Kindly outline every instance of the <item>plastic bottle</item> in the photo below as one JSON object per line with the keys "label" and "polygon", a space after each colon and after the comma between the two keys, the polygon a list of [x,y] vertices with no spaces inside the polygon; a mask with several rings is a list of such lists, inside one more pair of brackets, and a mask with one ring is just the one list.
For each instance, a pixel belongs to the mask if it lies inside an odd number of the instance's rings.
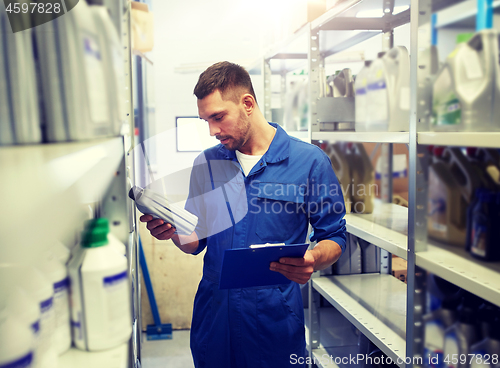
{"label": "plastic bottle", "polygon": [[481,337],[488,337],[492,336],[494,325],[491,323],[500,317],[500,308],[496,306],[491,303],[485,301],[478,309],[478,320],[480,325],[481,333]]}
{"label": "plastic bottle", "polygon": [[444,345],[445,331],[456,322],[456,313],[457,301],[451,298],[447,298],[442,301],[440,308],[424,315],[424,367],[430,367],[440,368],[444,367],[444,362],[443,349]]}
{"label": "plastic bottle", "polygon": [[53,345],[55,326],[55,316],[52,284],[41,271],[32,266],[17,264],[0,264],[0,279],[11,280],[12,284],[21,287],[38,304],[40,312],[39,337],[36,352],[36,367],[45,368],[52,368],[57,366],[57,355]]}
{"label": "plastic bottle", "polygon": [[[10,94],[7,75],[7,67],[6,54],[2,52],[0,55],[0,145],[10,145],[15,143],[13,128],[12,114],[9,99]],[[7,34],[9,25],[7,17],[5,12],[0,11],[0,35],[4,35]],[[3,37],[0,37],[0,50],[5,50],[5,41]]]}
{"label": "plastic bottle", "polygon": [[0,310],[0,368],[29,368],[33,367],[33,335],[27,326],[15,318],[7,314],[5,310]]}
{"label": "plastic bottle", "polygon": [[360,213],[372,213],[374,204],[373,203],[375,195],[374,186],[375,188],[375,173],[370,159],[362,143],[353,143],[351,152],[348,156],[349,163],[349,167],[351,171],[352,179],[351,193],[353,204],[352,206],[353,212]]}
{"label": "plastic bottle", "polygon": [[438,131],[500,131],[499,116],[500,111],[497,106],[500,102],[500,94],[494,94],[499,79],[498,68],[499,61],[498,50],[498,31],[491,29],[486,29],[478,32],[471,37],[469,34],[459,35],[456,48],[447,58],[434,83],[433,94],[433,110],[432,129]]}
{"label": "plastic bottle", "polygon": [[69,280],[67,268],[58,259],[48,259],[45,261],[41,261],[38,267],[53,285],[54,299],[55,323],[54,340],[53,344],[58,354],[60,355],[67,351],[71,345],[70,309],[69,302]]}
{"label": "plastic bottle", "polygon": [[359,132],[363,132],[367,131],[367,125],[368,91],[368,79],[370,72],[370,68],[372,61],[365,60],[364,66],[359,72],[356,77],[354,84],[355,96],[355,131]]}
{"label": "plastic bottle", "polygon": [[96,218],[98,219],[93,219],[85,221],[85,229],[88,230],[95,228],[100,228],[104,229],[107,233],[107,237],[110,247],[117,251],[119,254],[124,255],[127,253],[125,244],[124,244],[114,235],[110,231],[109,224],[109,220],[106,218]]}
{"label": "plastic bottle", "polygon": [[0,282],[0,310],[2,310],[8,315],[15,318],[30,330],[33,336],[33,367],[38,367],[37,362],[37,358],[39,354],[43,355],[39,350],[40,316],[40,311],[38,303],[32,298],[21,288],[13,284],[6,279],[2,279]]}
{"label": "plastic bottle", "polygon": [[347,157],[347,153],[344,145],[337,143],[333,143],[330,147],[327,152],[327,156],[328,155],[332,164],[332,167],[336,175],[340,185],[344,199],[346,214],[350,213],[351,209],[352,199],[350,195],[349,188],[352,184],[352,178]]}
{"label": "plastic bottle", "polygon": [[[492,321],[491,322],[491,328],[490,335],[486,337],[482,340],[471,347],[471,354],[474,354],[474,357],[471,361],[471,368],[477,368],[487,366],[494,367],[499,365],[498,361],[500,356],[500,317],[499,317]],[[496,360],[496,365],[494,362]]]}
{"label": "plastic bottle", "polygon": [[127,259],[110,247],[107,237],[107,230],[100,228],[92,228],[83,234],[80,250],[75,253],[68,266],[71,283],[72,328],[74,344],[77,348],[92,351],[113,348],[127,341],[130,337],[132,330],[132,325],[127,264]]}
{"label": "plastic bottle", "polygon": [[112,134],[117,135],[120,133],[121,127],[125,120],[126,114],[125,99],[122,95],[125,90],[124,77],[124,67],[122,45],[120,38],[108,12],[108,8],[104,6],[92,5],[90,8],[94,16],[95,23],[99,30],[101,48],[105,66],[107,80],[108,94],[110,101],[110,107],[112,126]]}
{"label": "plastic bottle", "polygon": [[470,235],[470,253],[475,257],[484,261],[495,261],[500,259],[500,248],[497,243],[498,238],[495,235],[499,233],[496,229],[497,219],[498,221],[497,212],[496,197],[495,193],[491,192],[487,189],[480,189],[476,192],[477,200],[475,203],[471,204],[472,212],[470,223],[471,228]]}
{"label": "plastic bottle", "polygon": [[[10,122],[11,132],[13,140],[11,143],[24,144],[41,143],[41,125],[38,101],[37,79],[35,72],[35,67],[31,36],[30,30],[13,33],[8,23],[4,18],[2,31],[3,43],[2,55],[3,57],[3,62],[7,76],[5,82],[8,89],[8,102],[11,118],[7,120],[6,125]],[[10,20],[11,26],[15,27],[21,24],[26,25],[29,29],[30,15],[28,12],[24,13],[22,11]],[[0,126],[4,126],[4,122],[0,122]]]}
{"label": "plastic bottle", "polygon": [[380,248],[358,237],[358,241],[361,251],[362,269],[362,273],[376,273],[380,272],[380,265],[381,261],[380,256]]}
{"label": "plastic bottle", "polygon": [[410,87],[409,89],[409,75],[410,65],[408,51],[404,46],[397,46],[373,61],[370,70],[368,81],[368,95],[369,103],[367,125],[367,131],[408,131],[409,127]]}
{"label": "plastic bottle", "polygon": [[361,256],[361,249],[359,245],[356,237],[351,234],[347,234],[346,248],[344,252],[337,262],[333,265],[333,274],[337,275],[360,274],[362,273]]}
{"label": "plastic bottle", "polygon": [[475,174],[475,170],[457,147],[448,147],[444,149],[441,147],[435,147],[433,153],[433,162],[429,169],[428,214],[428,230],[429,236],[435,239],[459,246],[465,247],[466,241],[466,221],[467,207],[471,203],[475,190],[482,185],[481,180]]}
{"label": "plastic bottle", "polygon": [[[478,298],[471,294],[465,293],[461,303],[457,309],[457,322],[448,328],[445,333],[444,346],[443,350],[446,366],[450,368],[469,368],[469,359],[460,359],[460,357],[468,357],[472,346],[479,341],[480,337],[477,325],[477,316]],[[454,353],[458,359],[458,363],[452,361]]]}

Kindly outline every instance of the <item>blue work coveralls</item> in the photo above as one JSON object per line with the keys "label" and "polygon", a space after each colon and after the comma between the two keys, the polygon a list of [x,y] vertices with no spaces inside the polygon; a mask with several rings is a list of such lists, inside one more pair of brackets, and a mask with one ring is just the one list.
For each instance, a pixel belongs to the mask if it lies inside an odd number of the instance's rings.
{"label": "blue work coveralls", "polygon": [[229,151],[221,144],[206,150],[195,159],[191,176],[190,190],[186,208],[200,219],[195,230],[200,240],[196,255],[206,248],[202,278],[195,298],[191,330],[191,348],[196,368],[253,368],[300,367],[305,365],[297,363],[306,356],[303,304],[299,285],[295,282],[274,286],[224,290],[218,288],[219,276],[224,250],[232,248],[247,248],[252,244],[275,243],[295,244],[306,242],[309,221],[314,229],[313,241],[331,239],[345,249],[345,211],[342,193],[329,159],[321,149],[289,136],[280,126],[271,123],[277,130],[269,149],[245,178],[234,151]]}

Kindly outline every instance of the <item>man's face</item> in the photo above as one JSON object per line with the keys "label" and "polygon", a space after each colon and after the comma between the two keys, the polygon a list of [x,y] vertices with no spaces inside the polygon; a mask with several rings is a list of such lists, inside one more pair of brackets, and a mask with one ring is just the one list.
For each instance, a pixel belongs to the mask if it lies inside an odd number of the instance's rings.
{"label": "man's face", "polygon": [[242,101],[236,103],[231,100],[223,100],[219,90],[215,90],[213,93],[198,101],[198,110],[200,118],[207,121],[209,125],[210,135],[215,137],[229,150],[240,150],[247,142],[250,135],[250,120],[246,113]]}

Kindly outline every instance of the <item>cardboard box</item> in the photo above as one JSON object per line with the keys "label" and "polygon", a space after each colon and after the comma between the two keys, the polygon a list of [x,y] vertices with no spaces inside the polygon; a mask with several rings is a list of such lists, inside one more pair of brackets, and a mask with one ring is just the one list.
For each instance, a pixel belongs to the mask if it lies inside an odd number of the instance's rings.
{"label": "cardboard box", "polygon": [[393,255],[392,262],[392,275],[398,279],[406,283],[407,283],[407,261],[401,258],[394,256]]}
{"label": "cardboard box", "polygon": [[[393,161],[394,167],[395,177],[393,177],[393,195],[399,195],[408,202],[408,182],[409,156],[408,149],[405,144],[393,144],[393,155],[396,159]],[[377,171],[377,163],[381,154],[381,147],[379,147],[372,159],[372,164],[376,171]],[[368,154],[371,156],[373,150],[376,146],[376,143],[363,143]],[[375,197],[380,198],[381,194],[380,180],[377,177],[377,172],[376,173],[375,185],[376,183],[378,190]]]}
{"label": "cardboard box", "polygon": [[292,7],[291,22],[291,28],[293,33],[298,30],[306,24],[314,20],[326,12],[326,0],[307,0],[307,2],[303,1],[293,1],[289,2]]}

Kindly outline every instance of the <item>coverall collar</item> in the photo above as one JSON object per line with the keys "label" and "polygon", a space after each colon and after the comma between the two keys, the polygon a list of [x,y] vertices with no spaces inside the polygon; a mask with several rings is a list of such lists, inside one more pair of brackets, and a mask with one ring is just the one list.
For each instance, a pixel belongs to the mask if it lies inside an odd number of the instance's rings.
{"label": "coverall collar", "polygon": [[[263,154],[262,161],[265,163],[274,163],[282,161],[289,157],[289,140],[290,138],[286,132],[278,124],[274,123],[268,123],[272,126],[277,129],[274,137],[268,149],[264,155]],[[221,144],[218,153],[219,156],[229,160],[237,161],[236,153],[227,149]]]}

